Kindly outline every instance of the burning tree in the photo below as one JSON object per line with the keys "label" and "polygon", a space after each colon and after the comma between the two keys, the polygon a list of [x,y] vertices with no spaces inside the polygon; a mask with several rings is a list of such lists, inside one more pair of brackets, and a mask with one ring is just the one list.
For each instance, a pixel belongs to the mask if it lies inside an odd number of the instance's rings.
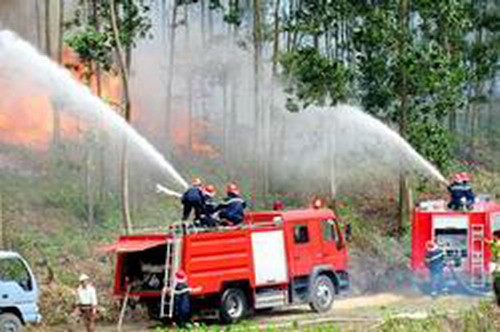
{"label": "burning tree", "polygon": [[[101,69],[107,72],[113,71],[116,67],[122,83],[120,110],[127,122],[131,122],[132,114],[128,78],[131,61],[131,51],[138,39],[146,36],[151,26],[147,14],[149,8],[144,1],[125,1],[117,2],[113,0],[102,2],[94,0],[90,1],[80,1],[73,24],[77,29],[66,41],[79,55],[86,67],[86,78],[89,83],[91,77],[95,75],[96,79],[97,93],[100,96],[101,88]],[[124,140],[122,154],[121,180],[122,186],[122,213],[124,226],[128,233],[132,227],[129,202],[128,166],[126,148],[126,142]]]}

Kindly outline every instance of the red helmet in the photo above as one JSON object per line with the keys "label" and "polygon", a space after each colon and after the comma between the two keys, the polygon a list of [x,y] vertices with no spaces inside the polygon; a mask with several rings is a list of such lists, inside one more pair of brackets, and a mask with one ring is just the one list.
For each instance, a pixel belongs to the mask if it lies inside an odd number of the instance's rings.
{"label": "red helmet", "polygon": [[192,179],[192,185],[194,186],[198,186],[202,185],[202,182],[200,178],[196,177]]}
{"label": "red helmet", "polygon": [[186,278],[186,273],[182,270],[178,270],[175,274],[176,279],[181,280],[185,280]]}
{"label": "red helmet", "polygon": [[228,193],[239,194],[239,189],[237,185],[233,183],[229,183],[226,188],[226,192]]}
{"label": "red helmet", "polygon": [[463,181],[462,177],[462,173],[455,173],[454,175],[453,173],[452,180],[454,182],[461,182]]}
{"label": "red helmet", "polygon": [[312,203],[312,207],[315,209],[320,209],[322,208],[324,204],[322,200],[323,199],[318,198],[315,198]]}
{"label": "red helmet", "polygon": [[205,192],[210,195],[215,195],[216,191],[216,189],[214,185],[207,185],[204,189]]}
{"label": "red helmet", "polygon": [[277,200],[273,202],[273,210],[275,211],[279,211],[284,209],[284,205],[282,201],[281,200]]}
{"label": "red helmet", "polygon": [[460,173],[461,180],[463,181],[467,181],[467,182],[471,181],[471,179],[470,175],[466,172],[461,172],[463,173]]}

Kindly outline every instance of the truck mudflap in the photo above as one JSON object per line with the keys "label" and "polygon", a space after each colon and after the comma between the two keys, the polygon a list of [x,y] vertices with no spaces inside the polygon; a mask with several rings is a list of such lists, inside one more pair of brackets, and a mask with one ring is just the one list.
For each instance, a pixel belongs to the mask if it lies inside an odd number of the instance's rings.
{"label": "truck mudflap", "polygon": [[338,281],[338,291],[341,292],[346,292],[350,290],[351,285],[349,273],[346,271],[337,271],[336,274]]}

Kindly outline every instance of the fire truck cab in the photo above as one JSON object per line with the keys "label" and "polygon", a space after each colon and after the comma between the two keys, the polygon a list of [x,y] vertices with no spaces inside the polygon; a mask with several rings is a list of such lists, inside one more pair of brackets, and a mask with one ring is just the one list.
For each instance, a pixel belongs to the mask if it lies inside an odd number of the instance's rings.
{"label": "fire truck cab", "polygon": [[454,287],[465,288],[472,291],[489,290],[489,277],[491,262],[491,251],[488,241],[495,237],[500,239],[500,204],[493,202],[486,198],[479,198],[471,211],[455,211],[447,209],[445,201],[430,201],[421,203],[414,211],[412,223],[412,240],[411,267],[418,277],[425,279],[428,273],[426,265],[426,244],[430,241],[434,241],[444,250],[447,266],[445,273],[446,280],[451,283],[447,288]]}
{"label": "fire truck cab", "polygon": [[120,297],[134,297],[147,306],[151,316],[155,318],[173,318],[174,297],[169,290],[175,288],[175,272],[181,269],[186,273],[189,285],[193,289],[192,298],[193,314],[203,316],[216,316],[224,322],[235,322],[254,310],[273,308],[293,304],[307,303],[314,311],[323,312],[331,308],[335,294],[349,288],[348,262],[346,237],[333,212],[327,209],[306,209],[302,210],[247,213],[244,224],[236,228],[221,228],[202,230],[177,225],[166,231],[121,236],[117,242],[104,248],[117,254],[114,293]]}

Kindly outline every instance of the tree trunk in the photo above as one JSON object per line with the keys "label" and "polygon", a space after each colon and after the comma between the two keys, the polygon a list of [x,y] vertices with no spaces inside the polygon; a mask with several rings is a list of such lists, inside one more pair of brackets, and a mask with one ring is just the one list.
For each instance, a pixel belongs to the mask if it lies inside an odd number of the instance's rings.
{"label": "tree trunk", "polygon": [[178,6],[176,0],[174,0],[174,5],[172,15],[171,29],[170,34],[170,38],[168,47],[170,48],[168,69],[167,78],[166,104],[166,129],[167,133],[171,133],[171,127],[172,109],[171,105],[173,92],[173,86],[175,58],[175,45],[177,22],[176,24]]}
{"label": "tree trunk", "polygon": [[4,222],[3,207],[3,203],[2,196],[0,193],[0,250],[5,249],[4,232]]}
{"label": "tree trunk", "polygon": [[[119,36],[118,18],[116,12],[116,4],[115,0],[110,0],[110,9],[112,26],[114,39],[121,79],[122,80],[124,111],[124,117],[127,122],[130,122],[131,118],[130,98],[129,93],[128,75],[124,53]],[[122,153],[121,181],[122,189],[122,211],[123,225],[127,233],[132,232],[132,224],[130,212],[129,195],[128,163],[127,142],[127,137],[124,138]]]}
{"label": "tree trunk", "polygon": [[280,0],[275,0],[274,19],[274,37],[273,50],[272,67],[272,71],[273,75],[276,75],[277,71],[277,67],[279,52],[279,43],[280,31],[279,18]]}
{"label": "tree trunk", "polygon": [[64,36],[64,0],[59,0],[58,7],[58,15],[59,13],[58,21],[57,38],[58,36],[57,59],[59,64],[61,64],[63,60],[63,56]]}
{"label": "tree trunk", "polygon": [[45,0],[45,26],[44,24],[45,30],[45,51],[47,55],[47,56],[52,57],[51,33],[50,29],[51,25],[51,17],[50,13],[51,9],[51,5],[50,4],[51,0]]}
{"label": "tree trunk", "polygon": [[266,194],[266,184],[263,163],[265,149],[262,149],[264,143],[262,132],[262,126],[263,118],[261,110],[260,91],[260,83],[259,85],[260,77],[261,45],[262,36],[261,31],[261,7],[260,0],[253,0],[254,9],[253,22],[254,59],[254,122],[256,137],[255,151],[254,154],[257,158],[256,164],[255,181],[257,181],[256,192],[261,194],[261,197],[265,198]]}
{"label": "tree trunk", "polygon": [[[401,172],[400,176],[399,195],[399,221],[395,228],[397,233],[402,234],[405,222],[409,219],[409,214],[411,209],[410,202],[410,197],[411,193],[407,177],[405,173]],[[399,126],[400,135],[405,139],[407,135],[407,121],[409,106],[409,97],[408,92],[406,68],[401,66],[398,70],[401,77],[401,81],[399,84],[399,97],[400,103]],[[408,34],[409,0],[399,0],[399,17],[400,31],[402,36],[399,42],[399,47],[400,59],[404,55],[407,50],[407,47],[405,39]]]}

